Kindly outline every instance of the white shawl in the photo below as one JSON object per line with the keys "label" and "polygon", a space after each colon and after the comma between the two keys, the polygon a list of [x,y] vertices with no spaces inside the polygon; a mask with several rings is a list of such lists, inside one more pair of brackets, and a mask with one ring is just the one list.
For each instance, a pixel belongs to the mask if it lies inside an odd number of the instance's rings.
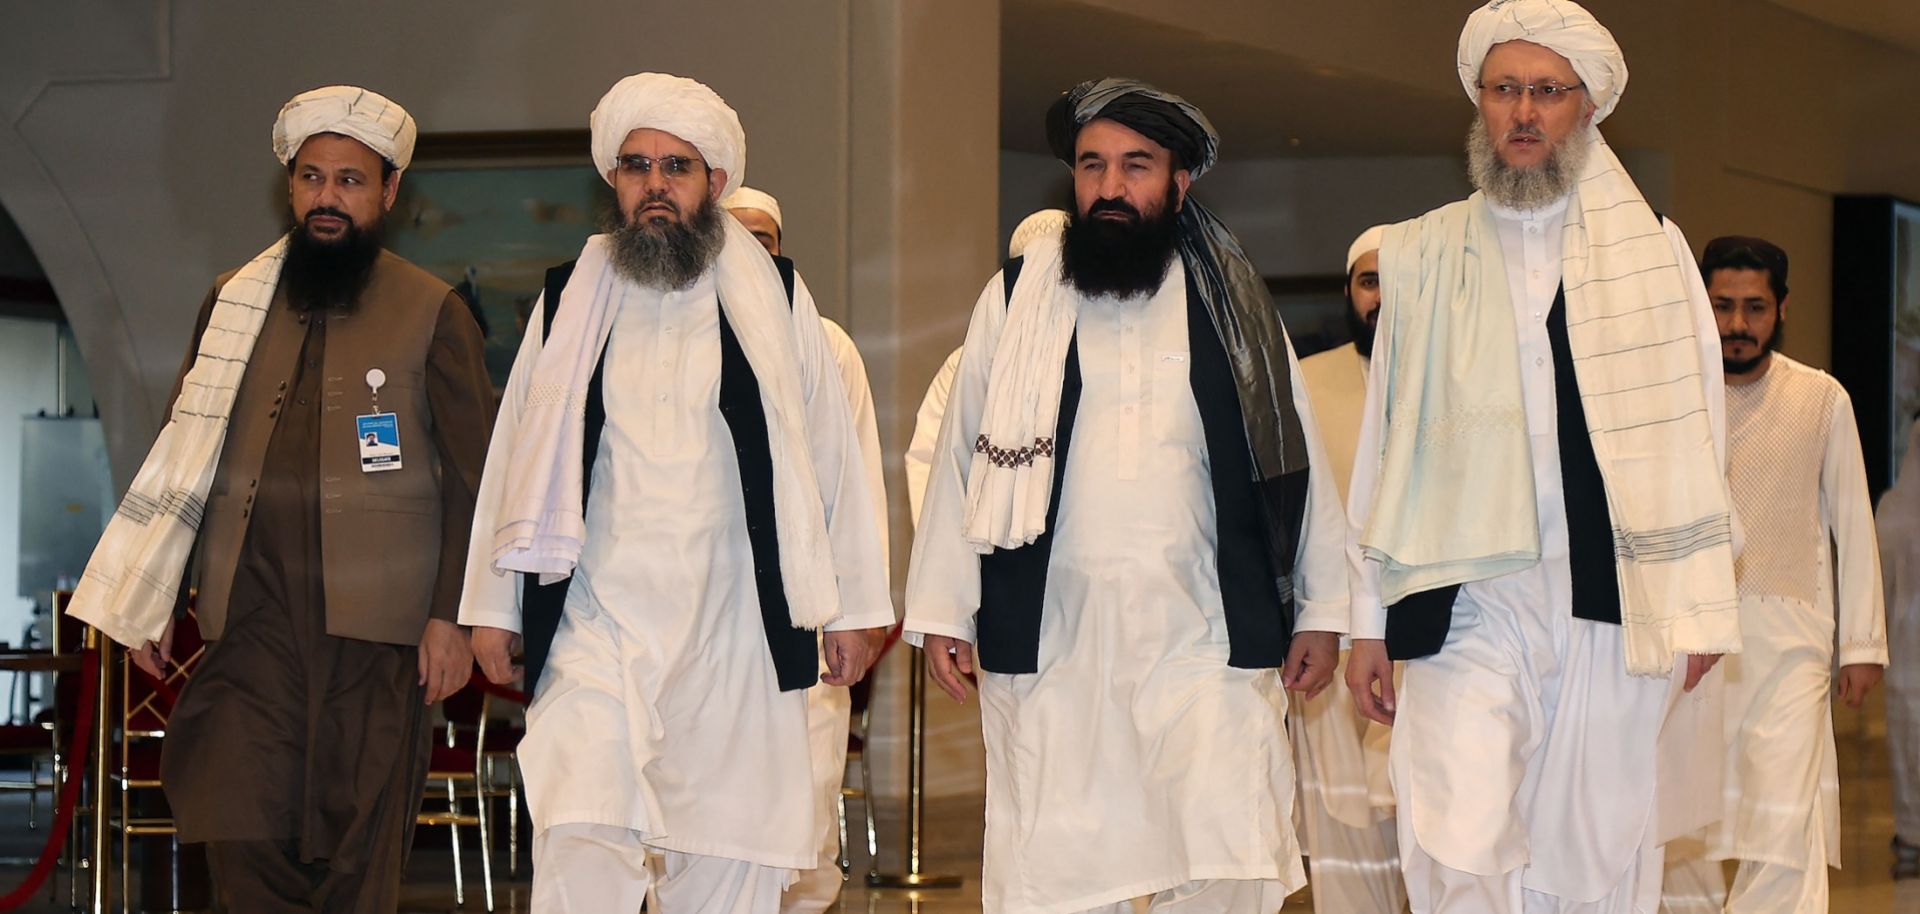
{"label": "white shawl", "polygon": [[287,240],[284,236],[247,263],[219,291],[194,362],[185,377],[171,414],[95,549],[67,611],[121,644],[135,648],[160,639],[171,617],[222,451],[236,394],[279,281]]}
{"label": "white shawl", "polygon": [[[1675,654],[1731,653],[1739,649],[1728,493],[1707,407],[1692,309],[1706,306],[1692,298],[1683,279],[1694,264],[1678,261],[1663,228],[1597,130],[1563,232],[1563,274],[1569,342],[1595,456],[1604,479],[1613,524],[1627,667],[1634,675],[1669,676]],[[1538,559],[1539,544],[1524,421],[1514,422],[1521,400],[1512,322],[1498,240],[1476,197],[1388,230],[1382,247],[1383,325],[1389,322],[1388,430],[1383,437],[1378,495],[1359,544],[1383,564],[1380,593],[1385,604],[1437,586],[1493,577]],[[1440,253],[1459,242],[1479,258],[1470,266]]]}
{"label": "white shawl", "polygon": [[982,416],[966,488],[965,538],[980,554],[1031,544],[1044,530],[1052,492],[1055,435],[1067,349],[1074,335],[1079,299],[1069,284],[1060,281],[1061,243],[1058,233],[1034,239],[1023,254],[1024,265],[1007,306],[1007,318],[994,354]]}
{"label": "white shawl", "polygon": [[[592,374],[608,338],[626,283],[610,265],[604,235],[590,237],[559,300],[545,306],[559,309],[536,361],[517,436],[504,466],[506,480],[493,537],[493,566],[496,571],[536,573],[545,584],[568,576],[576,566],[585,537],[583,494],[585,408]],[[781,572],[793,626],[817,629],[839,617],[840,603],[822,501],[806,439],[800,356],[784,287],[772,260],[739,221],[726,217],[727,238],[714,266],[720,305],[757,380],[768,427]]]}

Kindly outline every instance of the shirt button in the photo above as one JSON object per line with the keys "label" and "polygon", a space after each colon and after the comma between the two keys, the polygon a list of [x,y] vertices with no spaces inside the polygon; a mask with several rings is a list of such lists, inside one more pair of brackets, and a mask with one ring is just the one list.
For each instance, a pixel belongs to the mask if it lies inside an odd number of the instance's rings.
{"label": "shirt button", "polygon": [[1536,367],[1543,366],[1545,361],[1543,357],[1536,357],[1535,362]]}
{"label": "shirt button", "polygon": [[1123,412],[1128,415],[1132,415],[1135,411],[1135,407],[1131,405],[1124,407]]}
{"label": "shirt button", "polygon": [[270,410],[269,415],[270,418],[276,418],[278,414],[278,409]]}
{"label": "shirt button", "polygon": [[658,401],[664,403],[669,399],[667,394],[662,394],[658,396]]}
{"label": "shirt button", "polygon": [[1531,225],[1527,228],[1530,234],[1539,234],[1540,230],[1537,225]]}

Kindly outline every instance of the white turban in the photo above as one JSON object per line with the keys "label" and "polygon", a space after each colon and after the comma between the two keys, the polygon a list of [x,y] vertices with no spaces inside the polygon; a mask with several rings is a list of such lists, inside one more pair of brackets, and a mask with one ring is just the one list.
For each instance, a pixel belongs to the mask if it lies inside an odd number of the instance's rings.
{"label": "white turban", "polygon": [[1030,214],[1020,222],[1011,235],[1009,246],[1009,257],[1022,257],[1027,247],[1035,240],[1046,237],[1058,237],[1069,220],[1069,215],[1066,211],[1058,209],[1042,209]]}
{"label": "white turban", "polygon": [[1366,253],[1379,250],[1382,244],[1383,235],[1387,225],[1383,224],[1373,226],[1360,234],[1350,246],[1346,260],[1346,270],[1350,274],[1358,260]]}
{"label": "white turban", "polygon": [[743,187],[746,162],[746,139],[737,114],[712,89],[694,80],[661,73],[640,73],[620,80],[602,97],[590,116],[591,147],[594,164],[610,185],[621,146],[633,130],[649,128],[661,130],[691,144],[711,168],[724,170],[728,176],[723,196]]}
{"label": "white turban", "polygon": [[286,103],[280,111],[273,130],[274,152],[283,165],[290,162],[307,139],[317,133],[332,133],[347,136],[364,144],[402,172],[410,165],[417,136],[415,120],[399,105],[373,91],[353,86],[329,86],[301,93]]}
{"label": "white turban", "polygon": [[763,191],[743,185],[722,199],[721,206],[726,209],[754,209],[765,213],[772,218],[777,228],[784,232],[784,226],[781,211],[777,199]]}
{"label": "white turban", "polygon": [[1506,41],[1523,40],[1551,49],[1569,61],[1596,107],[1594,123],[1598,124],[1613,111],[1629,79],[1623,53],[1609,31],[1585,9],[1570,0],[1494,0],[1470,15],[1460,39],[1457,60],[1459,76],[1468,95],[1477,102],[1482,65],[1491,48]]}

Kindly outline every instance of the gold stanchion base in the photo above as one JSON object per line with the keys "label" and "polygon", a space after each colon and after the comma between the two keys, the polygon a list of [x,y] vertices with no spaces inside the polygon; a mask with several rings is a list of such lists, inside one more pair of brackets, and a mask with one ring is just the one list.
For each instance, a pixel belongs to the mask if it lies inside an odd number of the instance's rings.
{"label": "gold stanchion base", "polygon": [[920,873],[906,874],[895,874],[875,873],[868,875],[866,882],[870,887],[881,888],[933,889],[958,888],[962,883],[962,877],[949,875],[937,875]]}

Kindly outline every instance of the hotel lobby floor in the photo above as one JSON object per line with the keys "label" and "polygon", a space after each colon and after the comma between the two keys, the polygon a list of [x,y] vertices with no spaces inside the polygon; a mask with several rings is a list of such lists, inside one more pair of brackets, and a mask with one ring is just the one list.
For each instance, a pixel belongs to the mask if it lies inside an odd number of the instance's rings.
{"label": "hotel lobby floor", "polygon": [[[1895,883],[1890,877],[1891,791],[1885,747],[1885,726],[1877,691],[1868,710],[1836,709],[1836,732],[1841,763],[1844,869],[1832,872],[1832,911],[1848,914],[1920,914],[1920,879]],[[835,911],[853,914],[970,914],[980,911],[979,853],[982,801],[978,796],[934,799],[926,812],[930,828],[923,854],[927,871],[966,875],[961,888],[915,892],[866,888],[858,877],[850,881]],[[453,904],[451,855],[444,847],[421,849],[410,863],[402,910],[408,914],[432,914],[485,911],[479,896],[479,871],[472,853],[467,853],[467,904],[459,908]],[[8,890],[26,874],[24,859],[37,852],[45,831],[25,829],[26,807],[21,793],[0,793],[0,894]],[[496,912],[522,914],[528,910],[528,886],[524,877],[496,882]],[[44,914],[70,911],[64,889],[58,903],[48,902],[45,890],[20,911]],[[1312,911],[1309,891],[1290,897],[1284,912]],[[899,850],[889,841],[882,846],[882,863],[893,864]],[[883,838],[901,833],[887,817],[880,822]],[[855,860],[855,873],[866,872],[864,847]],[[496,876],[505,875],[503,854]]]}

